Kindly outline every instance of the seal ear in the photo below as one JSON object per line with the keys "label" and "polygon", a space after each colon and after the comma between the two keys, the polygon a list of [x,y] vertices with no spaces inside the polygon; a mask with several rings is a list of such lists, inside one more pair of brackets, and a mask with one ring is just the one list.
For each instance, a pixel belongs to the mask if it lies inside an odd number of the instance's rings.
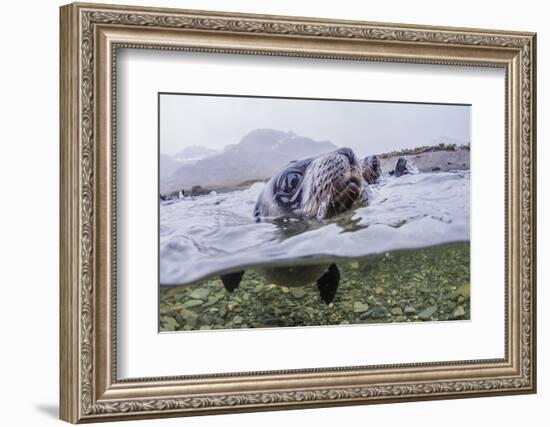
{"label": "seal ear", "polygon": [[244,270],[239,272],[231,273],[223,275],[220,276],[224,286],[225,287],[227,291],[232,292],[236,289],[238,288],[244,274]]}
{"label": "seal ear", "polygon": [[328,270],[322,277],[318,279],[317,284],[320,294],[321,298],[327,305],[331,303],[335,296],[337,289],[339,285],[340,278],[340,274],[338,268],[335,264],[331,264],[328,269]]}

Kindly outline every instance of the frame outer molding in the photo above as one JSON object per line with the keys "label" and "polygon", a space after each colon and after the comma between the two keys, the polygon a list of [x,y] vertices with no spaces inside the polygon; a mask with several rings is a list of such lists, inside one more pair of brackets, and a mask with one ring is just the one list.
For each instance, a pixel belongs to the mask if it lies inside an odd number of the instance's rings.
{"label": "frame outer molding", "polygon": [[79,410],[79,366],[80,360],[79,347],[79,271],[79,237],[80,223],[78,214],[80,197],[78,173],[80,163],[78,126],[79,120],[78,108],[79,100],[78,26],[77,17],[73,7],[62,7],[60,11],[60,182],[60,384],[60,419],[75,423],[80,419]]}
{"label": "frame outer molding", "polygon": [[[512,32],[430,27],[303,18],[207,12],[76,3],[60,9],[60,156],[61,162],[60,193],[60,418],[73,423],[78,422],[327,406],[536,392],[535,292],[536,251],[535,88],[536,34]],[[194,50],[363,60],[368,59],[407,62],[503,66],[507,67],[507,153],[507,186],[508,296],[507,359],[502,361],[462,363],[436,363],[356,369],[308,370],[270,374],[224,375],[193,379],[164,378],[117,382],[111,335],[112,320],[110,283],[99,285],[112,271],[110,252],[102,250],[113,245],[111,220],[101,214],[112,209],[110,163],[114,154],[101,149],[113,136],[107,125],[116,118],[110,104],[104,105],[102,96],[114,83],[105,73],[112,62],[97,62],[98,48],[108,52],[112,61],[116,55],[116,46],[178,49],[177,45],[164,42],[175,34],[194,34],[210,43],[225,39],[227,48],[198,47]],[[146,39],[157,30],[157,40],[138,44],[124,33],[125,29]],[[275,50],[254,48],[261,39],[268,39],[279,47]],[[244,48],[235,47],[244,40],[251,40]],[[451,379],[444,380],[446,370],[452,373]],[[368,46],[371,53],[362,53],[363,46]]]}

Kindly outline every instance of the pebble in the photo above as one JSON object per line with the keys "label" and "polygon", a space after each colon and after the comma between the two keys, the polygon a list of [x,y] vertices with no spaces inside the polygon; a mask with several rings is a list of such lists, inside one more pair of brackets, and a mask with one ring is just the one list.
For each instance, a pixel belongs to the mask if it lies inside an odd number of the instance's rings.
{"label": "pebble", "polygon": [[376,306],[371,308],[367,311],[368,312],[363,313],[360,317],[361,320],[365,320],[370,318],[375,319],[380,319],[385,318],[388,312],[388,311],[387,307],[383,306]]}
{"label": "pebble", "polygon": [[342,310],[347,313],[349,312],[353,312],[354,310],[354,304],[352,303],[347,301],[343,301],[341,304]]}
{"label": "pebble", "polygon": [[186,309],[181,309],[179,313],[182,319],[185,320],[190,316],[196,315],[196,313],[190,310]]}
{"label": "pebble", "polygon": [[225,317],[228,311],[227,305],[222,305],[219,310],[219,314],[221,317]]}
{"label": "pebble", "polygon": [[458,305],[454,310],[452,314],[452,317],[456,319],[456,318],[460,318],[465,316],[466,313],[464,307],[460,305]]}
{"label": "pebble", "polygon": [[217,303],[224,298],[224,295],[222,294],[217,294],[215,295],[210,297],[206,303],[205,302],[204,307],[209,307]]}
{"label": "pebble", "polygon": [[189,295],[189,297],[195,299],[206,300],[209,295],[210,295],[211,291],[210,289],[206,288],[200,288],[193,290]]}
{"label": "pebble", "polygon": [[191,311],[186,320],[186,324],[185,326],[193,328],[196,326],[198,320],[198,316],[196,313],[192,312]]}
{"label": "pebble", "polygon": [[166,290],[166,296],[179,296],[180,292],[184,291],[184,287],[183,289],[180,287],[172,287],[174,288],[170,288],[167,292]]}
{"label": "pebble", "polygon": [[470,286],[469,284],[465,284],[461,286],[456,290],[466,299],[469,299],[470,297]]}
{"label": "pebble", "polygon": [[377,295],[381,295],[385,294],[385,289],[381,287],[376,287],[374,290],[375,294]]}
{"label": "pebble", "polygon": [[189,308],[204,304],[203,303],[203,301],[199,300],[189,300],[182,304],[183,309],[184,308]]}
{"label": "pebble", "polygon": [[460,298],[461,298],[463,302],[465,300],[470,299],[470,286],[468,283],[461,286],[454,291],[450,294],[449,298],[453,300],[456,300]]}
{"label": "pebble", "polygon": [[295,287],[291,288],[290,287],[289,291],[293,297],[298,299],[303,298],[306,294],[306,292],[303,288],[299,287],[293,288]]}
{"label": "pebble", "polygon": [[430,319],[432,316],[437,310],[437,306],[430,306],[419,313],[418,316],[421,320],[430,320]]}
{"label": "pebble", "polygon": [[356,313],[361,313],[365,312],[369,309],[369,305],[366,303],[358,302],[354,302],[353,305],[353,312]]}
{"label": "pebble", "polygon": [[411,315],[416,314],[416,309],[413,307],[409,307],[411,306],[404,308],[404,314],[407,315]]}
{"label": "pebble", "polygon": [[178,325],[177,321],[173,318],[168,316],[164,316],[162,319],[167,326],[172,326],[175,328],[171,330],[174,330]]}
{"label": "pebble", "polygon": [[390,312],[393,316],[401,316],[403,313],[402,309],[400,307],[396,306],[391,309]]}

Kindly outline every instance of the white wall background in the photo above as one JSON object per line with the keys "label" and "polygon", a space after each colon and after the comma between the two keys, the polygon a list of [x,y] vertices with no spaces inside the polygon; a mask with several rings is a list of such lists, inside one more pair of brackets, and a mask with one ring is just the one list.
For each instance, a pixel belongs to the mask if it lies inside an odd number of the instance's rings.
{"label": "white wall background", "polygon": [[[57,426],[58,378],[58,94],[58,7],[62,3],[56,0],[28,1],[5,3],[2,8],[1,40],[2,60],[0,67],[0,142],[2,146],[0,160],[0,186],[2,205],[0,212],[0,317],[2,348],[0,355],[0,399],[2,406],[0,417],[3,425]],[[547,423],[550,400],[548,364],[550,359],[550,340],[548,336],[550,293],[546,287],[550,271],[545,261],[550,251],[549,235],[550,196],[546,190],[550,177],[550,171],[541,167],[550,160],[550,149],[546,143],[550,127],[541,119],[550,115],[550,100],[546,76],[550,75],[550,32],[544,3],[533,0],[485,2],[466,0],[460,2],[410,1],[361,2],[350,0],[329,1],[285,0],[260,1],[244,0],[177,0],[148,1],[132,0],[136,4],[173,7],[410,23],[538,31],[538,141],[539,172],[538,177],[538,243],[539,259],[538,282],[539,317],[538,321],[539,393],[535,395],[485,398],[414,403],[201,417],[197,418],[129,422],[123,425],[165,425],[212,426],[216,425],[269,426],[312,424],[320,427],[338,424],[432,426],[465,426],[489,423],[500,426],[524,425],[537,426]]]}

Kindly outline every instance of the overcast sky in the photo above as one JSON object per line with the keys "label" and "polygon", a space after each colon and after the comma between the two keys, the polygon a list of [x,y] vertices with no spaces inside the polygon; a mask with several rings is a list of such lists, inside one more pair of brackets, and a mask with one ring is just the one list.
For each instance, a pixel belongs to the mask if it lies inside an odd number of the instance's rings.
{"label": "overcast sky", "polygon": [[429,145],[442,136],[446,136],[461,143],[468,143],[470,139],[470,106],[366,102],[278,99],[163,94],[160,98],[160,152],[173,155],[189,145],[200,145],[220,150],[226,145],[238,143],[245,134],[257,128],[271,128],[283,131],[292,131],[301,136],[330,141],[337,146],[348,146],[361,156],[404,148],[411,148],[422,145]]}

